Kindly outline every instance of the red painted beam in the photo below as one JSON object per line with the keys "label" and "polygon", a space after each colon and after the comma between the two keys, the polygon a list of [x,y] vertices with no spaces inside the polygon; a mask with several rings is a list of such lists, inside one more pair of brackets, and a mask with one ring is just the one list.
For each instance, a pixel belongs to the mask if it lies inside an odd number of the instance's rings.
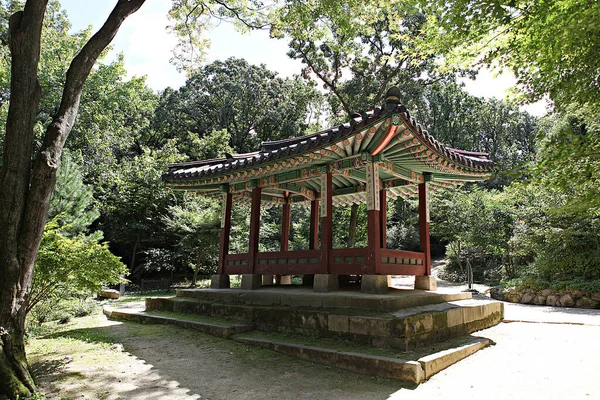
{"label": "red painted beam", "polygon": [[231,193],[227,193],[224,197],[223,209],[224,214],[221,226],[220,242],[219,261],[217,270],[217,274],[223,274],[225,263],[226,257],[228,253],[230,239],[231,223],[232,201],[233,196]]}
{"label": "red painted beam", "polygon": [[[326,267],[327,274],[329,271],[329,253],[333,246],[332,217],[333,210],[332,201],[333,188],[332,179],[332,172],[326,172],[324,178],[320,181],[326,186],[321,188],[321,201],[325,203],[320,206],[324,209],[324,215],[321,216],[321,265]],[[324,191],[326,195],[322,195]]]}
{"label": "red painted beam", "polygon": [[318,249],[319,229],[319,200],[311,200],[310,218],[310,222],[309,243],[309,249]]}
{"label": "red painted beam", "polygon": [[260,228],[260,213],[262,188],[258,187],[252,190],[251,212],[250,219],[250,227],[249,246],[248,259],[249,269],[253,274],[256,260],[256,253],[258,252]]}
{"label": "red painted beam", "polygon": [[427,183],[425,182],[418,185],[419,209],[419,215],[420,249],[424,254],[425,275],[430,275],[431,273],[430,235],[429,222]]}
{"label": "red painted beam", "polygon": [[385,189],[381,189],[379,194],[380,198],[380,209],[379,213],[380,227],[380,248],[385,249],[387,245],[387,193]]}
{"label": "red painted beam", "polygon": [[291,208],[289,203],[284,203],[282,209],[283,207],[282,214],[281,230],[280,251],[288,251],[289,245],[290,224],[291,220]]}

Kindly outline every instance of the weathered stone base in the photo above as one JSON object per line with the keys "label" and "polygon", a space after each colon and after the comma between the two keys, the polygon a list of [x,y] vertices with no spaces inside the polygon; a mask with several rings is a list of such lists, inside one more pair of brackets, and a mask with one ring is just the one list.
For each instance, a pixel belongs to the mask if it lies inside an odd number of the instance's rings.
{"label": "weathered stone base", "polygon": [[376,294],[386,294],[389,292],[388,279],[388,275],[362,275],[361,284],[361,292],[365,293]]}
{"label": "weathered stone base", "polygon": [[229,275],[221,274],[216,274],[211,276],[211,289],[226,289],[230,288],[230,279]]}
{"label": "weathered stone base", "polygon": [[334,291],[339,289],[339,278],[337,274],[315,274],[314,277],[313,291],[322,293]]}
{"label": "weathered stone base", "polygon": [[436,279],[432,276],[415,276],[415,284],[414,288],[417,290],[424,290],[433,291],[437,290],[437,284]]}
{"label": "weathered stone base", "polygon": [[252,290],[259,289],[262,285],[262,275],[256,274],[243,274],[242,277],[241,284],[241,288],[245,290]]}
{"label": "weathered stone base", "polygon": [[[147,310],[160,310],[227,318],[254,325],[259,331],[297,334],[339,339],[380,347],[393,347],[405,350],[467,334],[496,325],[503,317],[503,303],[494,301],[464,300],[406,308],[393,312],[370,312],[365,315],[356,314],[360,308],[352,308],[352,312],[337,307],[333,302],[329,302],[331,308],[320,307],[317,300],[328,296],[323,294],[303,295],[282,298],[277,293],[228,290],[219,291],[199,290],[194,291],[178,291],[177,298],[147,298],[146,303]],[[211,298],[184,298],[178,295],[185,293],[206,294]],[[308,299],[315,299],[314,305],[309,303]],[[253,303],[245,302],[251,298]],[[349,296],[338,296],[345,299]]]}

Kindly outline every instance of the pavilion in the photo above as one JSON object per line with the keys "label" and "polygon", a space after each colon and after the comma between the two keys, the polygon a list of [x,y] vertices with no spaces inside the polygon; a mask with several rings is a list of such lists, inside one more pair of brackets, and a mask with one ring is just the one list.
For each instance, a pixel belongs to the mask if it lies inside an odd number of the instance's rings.
{"label": "pavilion", "polygon": [[[224,158],[172,164],[163,178],[169,188],[196,192],[202,195],[222,198],[223,212],[218,269],[211,283],[211,288],[228,288],[230,274],[242,274],[242,289],[255,289],[273,282],[273,276],[302,275],[304,284],[312,284],[315,291],[325,292],[338,289],[340,275],[361,275],[361,291],[371,293],[385,293],[388,289],[388,275],[414,275],[416,289],[435,290],[435,280],[431,275],[428,192],[455,187],[462,182],[486,180],[495,167],[487,154],[450,148],[439,142],[418,124],[399,100],[399,89],[391,87],[382,106],[362,114],[354,114],[349,122],[311,135],[263,143],[261,150],[252,153],[229,155]],[[389,249],[386,245],[386,203],[389,198],[407,198],[418,195],[419,204],[420,252]],[[366,248],[333,249],[332,206],[365,203],[367,207],[368,243]],[[258,252],[261,206],[283,206],[280,252]],[[245,254],[229,254],[232,201],[250,202],[249,249]],[[310,234],[308,250],[288,251],[290,224],[290,204],[310,201]]]}

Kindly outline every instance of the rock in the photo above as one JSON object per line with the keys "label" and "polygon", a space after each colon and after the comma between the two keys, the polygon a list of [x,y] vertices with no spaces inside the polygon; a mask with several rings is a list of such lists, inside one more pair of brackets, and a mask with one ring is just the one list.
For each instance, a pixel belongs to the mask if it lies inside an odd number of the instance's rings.
{"label": "rock", "polygon": [[575,303],[571,295],[572,294],[565,294],[560,297],[560,304],[563,306],[567,307],[571,307],[575,305]]}
{"label": "rock", "polygon": [[546,303],[546,296],[541,295],[537,295],[533,300],[533,304],[540,305],[545,305]]}
{"label": "rock", "polygon": [[600,293],[592,293],[591,295],[591,299],[596,301],[600,301]]}
{"label": "rock", "polygon": [[589,308],[591,309],[598,308],[600,304],[600,302],[589,298],[584,296],[583,296],[576,301],[576,307],[585,308]]}
{"label": "rock", "polygon": [[490,297],[497,300],[504,300],[504,292],[503,288],[499,287],[494,287],[490,288]]}
{"label": "rock", "polygon": [[520,303],[527,304],[531,304],[533,301],[535,297],[532,293],[528,293],[526,292],[521,298]]}
{"label": "rock", "polygon": [[119,291],[112,289],[103,289],[105,290],[101,290],[98,294],[99,299],[100,298],[115,299],[119,299],[120,296]]}
{"label": "rock", "polygon": [[515,303],[519,303],[521,299],[521,295],[517,292],[510,292],[506,294],[505,295],[505,300],[511,302]]}
{"label": "rock", "polygon": [[550,289],[545,289],[541,291],[540,295],[543,296],[550,296],[548,295],[552,294],[552,290]]}
{"label": "rock", "polygon": [[557,295],[551,294],[553,295],[548,295],[546,299],[546,305],[551,306],[557,306],[557,305],[559,298]]}

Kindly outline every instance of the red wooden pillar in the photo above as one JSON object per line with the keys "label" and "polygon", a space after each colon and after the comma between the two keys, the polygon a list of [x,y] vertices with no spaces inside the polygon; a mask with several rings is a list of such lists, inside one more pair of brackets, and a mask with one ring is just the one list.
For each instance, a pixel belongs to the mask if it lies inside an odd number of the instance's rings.
{"label": "red wooden pillar", "polygon": [[380,201],[379,221],[380,227],[380,248],[385,249],[387,245],[387,193],[385,189],[379,191]]}
{"label": "red wooden pillar", "polygon": [[288,251],[289,243],[290,224],[291,218],[291,207],[286,197],[286,203],[283,204],[282,216],[281,235],[280,247],[280,251]]}
{"label": "red wooden pillar", "polygon": [[316,199],[311,201],[310,220],[309,245],[309,249],[317,249],[318,247],[319,229],[319,225],[318,221],[319,217],[319,200]]}
{"label": "red wooden pillar", "polygon": [[367,197],[368,246],[368,256],[366,261],[369,271],[365,271],[365,274],[376,274],[377,265],[380,261],[381,237],[381,220],[380,222],[381,212],[379,182],[379,168],[377,163],[371,162],[366,165],[367,179],[366,185]]}
{"label": "red wooden pillar", "polygon": [[260,226],[260,215],[262,187],[257,187],[252,190],[251,212],[250,219],[250,232],[249,243],[248,262],[250,273],[254,274],[256,259],[256,255],[258,251]]}
{"label": "red wooden pillar", "polygon": [[429,205],[427,189],[427,182],[419,183],[418,189],[419,203],[419,217],[420,239],[420,250],[425,254],[425,274],[430,276],[431,272],[430,238],[429,221]]}
{"label": "red wooden pillar", "polygon": [[321,226],[321,267],[325,273],[330,273],[329,258],[329,253],[333,246],[332,217],[332,194],[333,190],[332,179],[332,172],[326,172],[321,177],[321,202],[320,206]]}
{"label": "red wooden pillar", "polygon": [[233,195],[230,193],[226,193],[223,197],[221,229],[220,243],[219,260],[217,274],[224,274],[225,269],[226,265],[226,257],[228,254],[231,226],[232,199]]}

